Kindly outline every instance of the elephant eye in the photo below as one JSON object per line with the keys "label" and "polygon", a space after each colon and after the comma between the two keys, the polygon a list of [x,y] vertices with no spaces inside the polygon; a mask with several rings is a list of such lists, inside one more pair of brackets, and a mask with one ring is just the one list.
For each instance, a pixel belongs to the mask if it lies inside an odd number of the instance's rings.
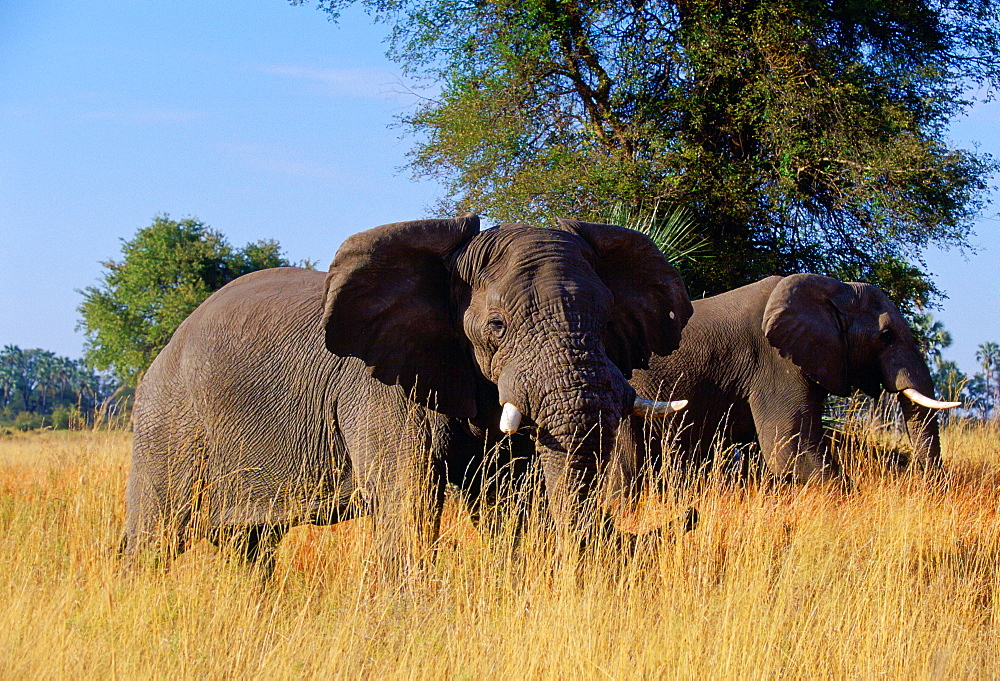
{"label": "elephant eye", "polygon": [[885,345],[889,345],[893,343],[896,338],[896,333],[891,329],[887,328],[882,330],[879,336],[881,342]]}
{"label": "elephant eye", "polygon": [[487,327],[494,336],[498,338],[503,336],[506,329],[506,324],[502,317],[494,316],[487,321]]}

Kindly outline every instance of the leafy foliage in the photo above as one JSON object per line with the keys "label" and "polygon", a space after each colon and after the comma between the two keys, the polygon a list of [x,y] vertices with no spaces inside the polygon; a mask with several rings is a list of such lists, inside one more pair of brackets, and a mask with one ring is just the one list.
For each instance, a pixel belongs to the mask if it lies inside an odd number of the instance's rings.
{"label": "leafy foliage", "polygon": [[289,265],[276,241],[258,241],[235,251],[221,234],[196,219],[172,220],[165,215],[154,218],[153,224],[138,231],[133,239],[123,242],[121,261],[110,260],[102,264],[105,270],[102,285],[86,287],[83,292],[84,300],[78,309],[81,315],[79,326],[87,336],[85,358],[94,366],[102,370],[109,370],[124,383],[133,385],[168,341],[179,324],[211,293],[237,277],[256,270]]}
{"label": "leafy foliage", "polygon": [[[497,0],[490,2],[422,0],[360,0],[377,19],[391,23],[390,53],[409,73],[442,89],[402,121],[419,139],[410,156],[416,172],[448,183],[451,206],[477,210],[496,220],[547,219],[557,215],[597,219],[618,201],[635,208],[663,203],[688,206],[716,257],[699,261],[686,273],[690,289],[716,293],[768,275],[812,271],[878,284],[898,301],[922,303],[936,292],[922,271],[921,253],[929,244],[964,245],[995,164],[989,157],[949,146],[946,123],[971,103],[962,97],[970,83],[993,87],[1000,76],[1000,6],[992,0],[642,0]],[[317,0],[332,17],[358,0]]]}

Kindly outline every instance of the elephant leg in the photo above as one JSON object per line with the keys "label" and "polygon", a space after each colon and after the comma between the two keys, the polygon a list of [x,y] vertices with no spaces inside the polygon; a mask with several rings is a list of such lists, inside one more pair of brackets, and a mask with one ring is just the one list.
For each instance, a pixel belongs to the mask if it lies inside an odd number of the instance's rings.
{"label": "elephant leg", "polygon": [[358,486],[372,513],[374,546],[380,561],[388,572],[401,576],[419,570],[433,554],[433,546],[438,536],[441,513],[443,508],[447,468],[445,464],[454,437],[447,418],[410,401],[395,398],[395,393],[385,395],[394,388],[382,387],[366,399],[357,401],[366,405],[365,411],[337,411]]}
{"label": "elephant leg", "polygon": [[800,390],[784,392],[780,401],[751,398],[750,405],[763,457],[773,475],[778,479],[800,484],[819,481],[835,481],[848,484],[839,464],[826,446],[821,419],[825,395],[820,391],[803,385]]}
{"label": "elephant leg", "polygon": [[133,570],[141,562],[150,562],[166,567],[192,543],[194,531],[194,512],[201,483],[195,472],[200,443],[194,438],[180,445],[174,444],[164,436],[157,438],[139,439],[134,446],[132,462],[126,489],[125,537],[122,556]]}
{"label": "elephant leg", "polygon": [[371,502],[375,548],[383,567],[391,577],[400,577],[421,571],[433,555],[434,544],[438,538],[445,493],[445,480],[441,466],[423,456],[412,453],[401,458],[399,468],[386,472],[374,486]]}
{"label": "elephant leg", "polygon": [[224,550],[225,554],[254,567],[259,571],[264,581],[269,579],[274,569],[277,547],[289,527],[283,525],[260,524],[247,527],[237,527],[217,528],[208,532],[208,539],[216,546]]}
{"label": "elephant leg", "polygon": [[193,540],[192,519],[192,505],[189,499],[182,503],[171,497],[172,504],[165,501],[169,494],[160,490],[146,490],[141,502],[135,502],[127,509],[125,531],[121,552],[127,570],[133,571],[143,564],[149,564],[166,568],[189,547]]}
{"label": "elephant leg", "polygon": [[166,568],[187,549],[189,542],[188,523],[181,519],[170,522],[150,523],[148,527],[127,529],[119,549],[127,571],[133,571],[143,564],[150,564]]}
{"label": "elephant leg", "polygon": [[260,525],[251,528],[246,537],[244,548],[244,555],[248,563],[258,568],[265,580],[269,579],[273,573],[278,545],[286,532],[288,528],[282,525]]}

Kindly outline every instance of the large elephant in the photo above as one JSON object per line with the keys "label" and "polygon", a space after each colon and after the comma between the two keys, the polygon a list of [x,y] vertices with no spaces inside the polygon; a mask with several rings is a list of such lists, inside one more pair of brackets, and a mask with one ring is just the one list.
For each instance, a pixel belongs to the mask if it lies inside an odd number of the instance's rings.
{"label": "large elephant", "polygon": [[491,444],[515,432],[522,418],[533,430],[534,444],[520,433],[511,440],[540,461],[549,509],[557,525],[583,538],[593,529],[582,519],[594,504],[596,478],[613,445],[620,419],[636,410],[664,408],[638,400],[626,377],[652,354],[666,355],[676,348],[692,308],[682,280],[645,235],[615,226],[561,220],[557,230],[509,224],[481,231],[477,215],[388,224],[352,236],[341,246],[327,274],[296,268],[278,268],[245,275],[216,292],[182,323],[139,385],[135,402],[133,459],[128,481],[125,548],[129,554],[166,538],[174,552],[182,551],[193,536],[239,536],[249,561],[268,555],[289,525],[305,523],[328,524],[361,513],[373,514],[377,551],[396,565],[418,563],[435,537],[447,482],[462,485],[474,500],[485,491],[480,470]]}
{"label": "large elephant", "polygon": [[[812,479],[846,482],[837,461],[831,456],[821,422],[824,400],[830,394],[846,396],[858,388],[874,398],[883,390],[898,393],[913,448],[913,461],[922,466],[940,467],[940,444],[935,410],[958,405],[933,400],[933,383],[922,353],[904,318],[883,291],[869,284],[843,282],[813,273],[775,276],[716,296],[694,301],[694,314],[684,330],[680,348],[669,356],[652,356],[648,369],[635,371],[631,381],[638,394],[648,398],[676,394],[691,398],[688,410],[671,418],[683,462],[697,467],[709,462],[714,437],[725,443],[758,443],[766,465],[777,478],[802,483]],[[622,434],[625,461],[651,454],[656,459],[662,429],[631,421]]]}

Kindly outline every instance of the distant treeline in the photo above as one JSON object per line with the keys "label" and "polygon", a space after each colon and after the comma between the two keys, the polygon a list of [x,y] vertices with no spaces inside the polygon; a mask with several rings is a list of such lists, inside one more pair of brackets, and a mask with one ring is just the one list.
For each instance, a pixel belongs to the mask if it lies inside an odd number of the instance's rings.
{"label": "distant treeline", "polygon": [[56,428],[80,427],[93,424],[96,415],[106,408],[110,399],[119,388],[117,382],[92,370],[81,361],[59,356],[52,352],[40,349],[23,350],[16,346],[9,345],[0,350],[0,428],[26,430],[48,426]]}

